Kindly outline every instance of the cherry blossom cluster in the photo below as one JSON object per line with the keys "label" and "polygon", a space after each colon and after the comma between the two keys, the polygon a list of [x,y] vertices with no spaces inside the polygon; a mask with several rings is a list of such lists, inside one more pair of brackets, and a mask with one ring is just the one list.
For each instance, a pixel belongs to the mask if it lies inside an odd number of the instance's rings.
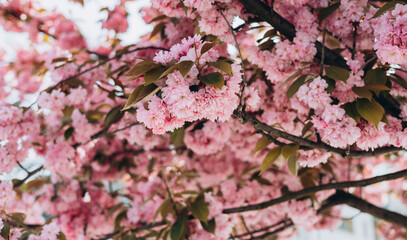
{"label": "cherry blossom cluster", "polygon": [[219,54],[216,49],[211,49],[203,54],[199,54],[206,42],[202,42],[199,36],[195,36],[183,40],[182,43],[174,45],[170,51],[160,51],[154,59],[156,63],[166,64],[174,60],[177,63],[184,61],[191,61],[195,63],[184,78],[177,69],[157,83],[161,88],[162,93],[161,98],[155,94],[148,103],[148,109],[143,108],[139,108],[137,112],[137,117],[138,121],[142,122],[156,134],[162,134],[180,127],[187,121],[191,122],[205,118],[215,122],[216,120],[223,121],[228,120],[239,103],[238,93],[240,89],[239,83],[242,79],[241,67],[237,64],[232,64],[232,76],[223,75],[226,84],[219,89],[213,86],[200,83],[198,75],[209,74],[213,72],[217,72],[215,68],[207,64],[218,60]]}
{"label": "cherry blossom cluster", "polygon": [[383,63],[398,64],[404,65],[407,64],[407,41],[405,37],[407,33],[406,24],[406,18],[407,6],[400,4],[396,4],[394,10],[387,12],[377,19],[377,26],[374,31],[375,38],[377,39],[374,46],[375,50],[377,50],[377,54],[379,58]]}

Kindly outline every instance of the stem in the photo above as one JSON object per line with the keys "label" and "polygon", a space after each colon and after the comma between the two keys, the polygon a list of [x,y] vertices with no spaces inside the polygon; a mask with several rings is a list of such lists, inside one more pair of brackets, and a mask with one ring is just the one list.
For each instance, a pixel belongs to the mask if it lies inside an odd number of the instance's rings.
{"label": "stem", "polygon": [[322,54],[320,64],[320,71],[319,73],[321,77],[323,73],[323,72],[325,56],[325,46],[326,30],[326,23],[324,24],[323,33],[322,50]]}
{"label": "stem", "polygon": [[23,179],[18,181],[13,184],[13,188],[17,188],[21,186],[21,185],[25,183],[24,182],[32,176],[37,173],[43,169],[43,166],[41,166],[36,169],[30,172],[28,172],[27,176]]}
{"label": "stem", "polygon": [[245,100],[244,99],[244,94],[247,83],[245,73],[244,59],[243,59],[240,47],[237,40],[232,27],[224,15],[221,8],[217,5],[219,11],[222,16],[229,27],[235,43],[237,49],[238,49],[240,60],[241,58],[241,63],[243,74],[243,79],[242,86],[240,94],[240,101],[238,109],[240,112],[244,111]]}
{"label": "stem", "polygon": [[407,228],[407,217],[398,213],[381,208],[374,205],[366,201],[351,194],[347,193],[343,191],[337,191],[335,194],[331,195],[317,212],[320,213],[334,206],[344,204],[348,205],[361,211],[362,212],[367,213],[377,218],[382,219],[391,223],[402,227]]}
{"label": "stem", "polygon": [[154,47],[150,46],[152,47],[144,47],[138,48],[131,50],[123,52],[105,60],[104,60],[98,64],[87,69],[74,75],[69,77],[62,80],[48,90],[52,90],[56,88],[65,82],[69,80],[74,79],[78,77],[103,65],[111,61],[119,58],[123,56],[124,55],[138,51],[143,50],[151,49],[168,51],[169,50],[164,48],[158,47]]}
{"label": "stem", "polygon": [[326,184],[308,188],[303,189],[299,191],[288,194],[278,198],[256,204],[248,205],[240,207],[231,208],[225,209],[222,212],[226,214],[250,211],[264,209],[274,205],[295,199],[309,195],[318,192],[328,190],[337,189],[335,190],[353,187],[362,187],[385,181],[393,180],[399,178],[407,176],[407,169],[393,173],[374,177],[362,180],[354,181],[349,181],[333,183]]}

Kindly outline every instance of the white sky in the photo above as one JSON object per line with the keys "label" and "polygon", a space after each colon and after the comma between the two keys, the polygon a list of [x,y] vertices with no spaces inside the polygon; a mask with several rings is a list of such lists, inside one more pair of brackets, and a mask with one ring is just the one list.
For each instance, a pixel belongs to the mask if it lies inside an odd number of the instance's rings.
{"label": "white sky", "polygon": [[[105,41],[108,31],[101,28],[101,20],[106,19],[107,15],[106,11],[99,12],[100,8],[107,7],[112,10],[119,1],[113,0],[85,0],[85,6],[83,7],[77,3],[70,2],[67,0],[36,0],[41,7],[47,10],[51,10],[55,9],[57,12],[61,13],[66,17],[75,21],[79,27],[80,31],[85,37],[89,46],[94,47],[99,45]],[[129,30],[124,34],[119,35],[122,40],[123,46],[137,42],[141,36],[145,34],[153,28],[145,24],[140,15],[139,12],[142,7],[149,6],[149,0],[134,0],[126,3],[128,14]],[[0,27],[0,49],[6,50],[8,56],[7,61],[14,56],[15,49],[26,48],[28,43],[28,35],[23,33],[9,33],[4,31],[2,27]]]}

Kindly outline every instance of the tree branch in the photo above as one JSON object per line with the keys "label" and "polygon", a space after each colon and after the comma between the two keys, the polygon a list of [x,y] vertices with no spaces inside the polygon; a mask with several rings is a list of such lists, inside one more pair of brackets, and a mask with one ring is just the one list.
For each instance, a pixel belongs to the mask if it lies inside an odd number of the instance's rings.
{"label": "tree branch", "polygon": [[262,229],[255,230],[241,234],[232,236],[228,239],[231,240],[248,236],[250,235],[252,238],[252,235],[257,233],[266,231],[279,225],[284,224],[291,222],[291,219],[283,219],[283,220],[269,226],[261,228]]}
{"label": "tree branch", "polygon": [[391,223],[402,227],[407,228],[407,217],[398,213],[378,207],[366,201],[351,194],[347,193],[343,191],[337,191],[335,194],[331,195],[317,212],[320,213],[336,205],[345,204],[361,211],[362,212],[367,213],[377,218],[387,221]]}
{"label": "tree branch", "polygon": [[275,230],[271,232],[268,232],[259,236],[253,237],[248,240],[262,240],[266,238],[266,237],[270,237],[275,235],[285,230],[286,229],[291,227],[295,225],[294,224],[291,220],[288,222],[284,222],[284,225]]}
{"label": "tree branch", "polygon": [[242,85],[240,93],[240,102],[238,108],[240,112],[244,111],[245,101],[244,97],[244,93],[246,88],[247,82],[245,72],[245,68],[244,61],[239,44],[234,33],[234,29],[233,28],[223,13],[221,8],[217,4],[218,10],[227,24],[230,30],[232,35],[241,60],[241,64],[243,73],[242,77],[243,79]]}
{"label": "tree branch", "polygon": [[[259,0],[240,0],[241,3],[252,13],[267,22],[271,25],[283,35],[292,41],[296,35],[296,31],[294,25],[289,22],[278,14],[267,5]],[[349,69],[343,57],[331,50],[326,48],[324,53],[325,59],[325,63],[329,65],[333,65],[341,67],[347,69]],[[322,57],[322,50],[323,46],[318,40],[314,43],[317,50],[316,58],[321,59]]]}
{"label": "tree branch", "polygon": [[59,86],[65,82],[76,78],[82,75],[99,67],[111,61],[119,58],[123,56],[124,55],[132,53],[137,51],[151,49],[157,50],[161,50],[168,51],[168,49],[160,47],[155,47],[152,46],[148,47],[142,47],[133,49],[128,51],[122,52],[112,57],[105,60],[104,60],[98,64],[89,68],[74,75],[69,77],[62,80],[48,90],[52,90]]}
{"label": "tree branch", "polygon": [[271,206],[291,200],[306,196],[320,191],[336,189],[336,190],[341,189],[353,187],[362,187],[385,181],[392,180],[407,176],[407,169],[393,173],[374,177],[362,180],[354,181],[349,181],[333,183],[326,184],[308,188],[303,189],[299,191],[288,194],[278,198],[256,204],[248,205],[240,207],[224,209],[222,212],[226,214],[242,212],[264,209]]}
{"label": "tree branch", "polygon": [[323,151],[336,153],[344,157],[352,158],[356,158],[376,156],[380,155],[399,151],[405,149],[397,147],[386,147],[378,148],[373,151],[362,151],[356,150],[348,151],[345,149],[335,148],[328,145],[322,142],[316,142],[299,137],[280,130],[272,127],[260,121],[256,118],[245,113],[235,111],[234,114],[238,117],[241,122],[247,123],[253,126],[256,130],[260,131],[264,131],[274,136],[283,138],[292,142],[298,144],[302,146],[321,150]]}
{"label": "tree branch", "polygon": [[18,181],[13,184],[13,188],[17,188],[23,184],[24,184],[24,182],[32,176],[37,173],[43,169],[43,166],[41,166],[36,169],[30,172],[28,172],[27,176],[23,179]]}

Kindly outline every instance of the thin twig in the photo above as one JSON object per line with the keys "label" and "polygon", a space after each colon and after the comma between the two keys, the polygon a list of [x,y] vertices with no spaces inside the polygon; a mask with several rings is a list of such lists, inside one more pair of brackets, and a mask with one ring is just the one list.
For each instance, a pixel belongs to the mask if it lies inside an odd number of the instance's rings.
{"label": "thin twig", "polygon": [[111,61],[119,58],[123,56],[124,55],[132,53],[137,51],[150,49],[157,50],[161,50],[168,51],[168,49],[160,47],[155,47],[151,46],[149,47],[145,47],[135,48],[135,49],[123,52],[105,60],[104,60],[98,64],[89,68],[74,75],[66,78],[62,80],[48,90],[52,90],[59,86],[65,82],[76,78],[82,75],[99,67],[102,66]]}
{"label": "thin twig", "polygon": [[39,167],[34,170],[30,172],[28,172],[27,176],[23,179],[18,181],[13,184],[13,188],[17,188],[23,184],[24,184],[25,181],[43,169],[43,166],[41,166]]}
{"label": "thin twig", "polygon": [[322,47],[322,51],[321,49],[322,53],[320,63],[320,70],[319,75],[322,76],[323,72],[325,56],[325,46],[326,30],[326,22],[325,22],[323,30],[323,34]]}
{"label": "thin twig", "polygon": [[133,123],[129,125],[119,129],[109,132],[108,132],[105,130],[104,129],[93,135],[92,135],[90,139],[83,143],[79,143],[73,146],[76,147],[77,147],[81,145],[85,145],[90,142],[94,140],[105,136],[114,134],[118,132],[123,131],[132,127],[139,124],[140,123]]}
{"label": "thin twig", "polygon": [[253,235],[253,234],[266,231],[279,225],[283,224],[288,221],[292,221],[289,219],[285,219],[269,226],[256,230],[237,235],[234,235],[229,238],[230,240],[232,239],[241,238],[249,235]]}
{"label": "thin twig", "polygon": [[268,232],[262,235],[250,238],[249,240],[263,240],[267,238],[265,237],[270,237],[275,235],[295,225],[294,224],[292,221],[288,221],[290,222],[285,222],[284,225],[277,229],[271,232]]}
{"label": "thin twig", "polygon": [[250,211],[264,209],[271,206],[288,201],[309,195],[318,192],[328,190],[337,189],[335,190],[353,187],[362,187],[385,181],[392,180],[407,176],[407,169],[400,171],[384,175],[356,181],[350,181],[331,183],[317,186],[303,189],[299,191],[287,194],[281,197],[273,199],[263,202],[239,207],[224,209],[222,212],[226,214]]}
{"label": "thin twig", "polygon": [[242,55],[241,50],[235,35],[234,32],[233,28],[229,22],[224,15],[221,8],[217,4],[218,10],[229,27],[232,35],[241,60],[241,64],[243,73],[242,79],[243,78],[242,86],[240,94],[240,101],[238,109],[240,112],[244,111],[244,107],[245,103],[244,94],[247,83],[246,79],[245,70],[244,60]]}
{"label": "thin twig", "polygon": [[354,29],[353,34],[353,39],[352,52],[351,59],[354,60],[356,51],[356,47],[357,31],[357,26],[358,26],[357,22],[354,22],[353,25]]}
{"label": "thin twig", "polygon": [[28,175],[29,173],[29,172],[18,160],[17,163],[21,169],[22,168]]}

